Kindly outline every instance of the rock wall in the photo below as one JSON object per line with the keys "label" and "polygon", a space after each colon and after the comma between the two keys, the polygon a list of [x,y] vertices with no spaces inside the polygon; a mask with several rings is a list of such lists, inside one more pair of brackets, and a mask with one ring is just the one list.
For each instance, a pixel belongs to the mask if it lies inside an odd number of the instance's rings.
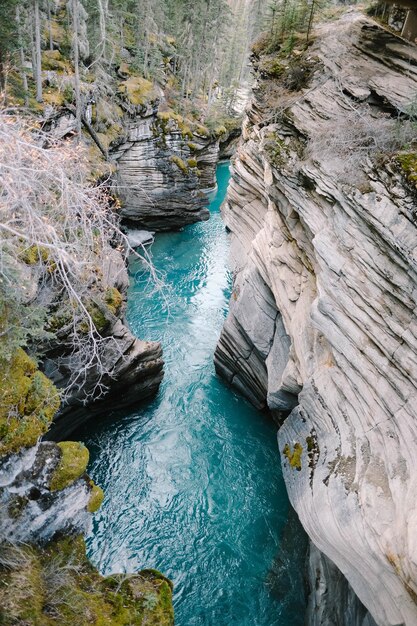
{"label": "rock wall", "polygon": [[193,143],[197,138],[185,131],[180,130],[175,120],[169,118],[165,121],[158,118],[156,109],[149,116],[136,118],[129,124],[126,134],[126,140],[112,154],[117,164],[117,182],[118,192],[122,201],[122,217],[132,225],[155,230],[168,230],[204,219],[208,219],[209,215],[204,194],[200,190],[200,182],[196,159],[190,145],[205,153],[204,159],[208,164],[209,171],[203,178],[203,185],[214,187],[213,171],[217,162],[218,142],[208,148],[204,139],[198,138],[199,144]]}
{"label": "rock wall", "polygon": [[[104,305],[100,310],[103,315],[103,327],[100,332],[104,340],[100,366],[90,368],[81,386],[76,385],[72,386],[47,435],[49,439],[58,440],[68,437],[80,424],[102,412],[135,404],[156,394],[163,377],[162,345],[158,342],[146,341],[135,337],[130,331],[123,321],[125,302],[116,310]],[[72,320],[57,331],[53,344],[49,348],[42,364],[43,371],[60,389],[67,388],[75,370],[78,366],[78,351],[74,351],[70,335]],[[119,250],[108,248],[103,277],[103,288],[116,289],[122,298],[126,300],[129,278],[125,262]],[[47,282],[43,289],[50,290]],[[37,298],[42,298],[41,291]]]}
{"label": "rock wall", "polygon": [[288,414],[279,431],[279,449],[290,499],[314,545],[327,557],[319,569],[343,574],[353,591],[373,617],[364,614],[344,585],[330,585],[330,594],[346,598],[331,598],[328,607],[340,603],[346,610],[332,622],[325,611],[317,618],[314,598],[310,599],[310,624],[371,624],[373,619],[381,626],[417,624],[416,475],[415,471],[417,351],[416,296],[416,229],[414,191],[405,178],[413,182],[415,153],[400,151],[402,141],[392,129],[401,115],[403,121],[394,127],[412,139],[405,119],[417,88],[417,49],[355,11],[348,11],[338,22],[322,26],[313,45],[274,65],[269,58],[258,60],[260,78],[243,129],[223,218],[231,233],[235,281],[230,311],[215,354],[216,370],[258,406],[270,408],[281,421]]}
{"label": "rock wall", "polygon": [[308,564],[308,577],[311,585],[307,613],[309,626],[333,626],[345,624],[351,626],[377,626],[370,614],[358,599],[346,579],[337,567],[311,543]]}
{"label": "rock wall", "polygon": [[214,189],[216,185],[216,167],[220,156],[227,158],[234,146],[236,132],[227,132],[223,127],[224,134],[217,136],[204,127],[190,122],[171,112],[158,112],[158,103],[129,121],[126,126],[123,142],[113,149],[111,155],[116,163],[116,176],[118,193],[122,201],[121,215],[130,226],[160,231],[175,229],[191,223],[208,219],[207,197],[204,192]]}

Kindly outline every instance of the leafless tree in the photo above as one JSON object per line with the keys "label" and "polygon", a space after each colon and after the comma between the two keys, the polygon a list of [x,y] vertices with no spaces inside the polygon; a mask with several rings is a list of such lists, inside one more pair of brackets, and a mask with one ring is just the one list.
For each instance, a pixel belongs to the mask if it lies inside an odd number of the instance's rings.
{"label": "leafless tree", "polygon": [[41,28],[40,21],[39,0],[33,0],[33,10],[34,18],[33,22],[34,34],[34,52],[33,57],[35,61],[34,74],[36,85],[36,98],[38,102],[43,102],[42,85],[42,81],[41,64],[42,60],[41,55]]}
{"label": "leafless tree", "polygon": [[[118,350],[118,344],[112,336],[104,336],[96,317],[106,310],[106,294],[112,286],[106,283],[105,268],[116,247],[124,256],[133,252],[119,226],[119,221],[106,183],[94,186],[87,181],[89,169],[85,146],[71,142],[55,142],[34,123],[3,112],[0,116],[0,293],[9,309],[15,300],[24,305],[18,323],[23,324],[24,313],[43,306],[36,298],[42,285],[48,288],[44,292],[55,294],[55,302],[50,299],[45,306],[54,308],[56,327],[65,326],[65,335],[72,357],[72,372],[66,393],[83,390],[90,373],[96,382],[94,388],[88,388],[88,396],[96,397],[105,391],[103,381],[111,375],[104,363],[103,356],[111,341]],[[143,247],[141,257],[149,269],[153,281],[160,281]],[[7,337],[15,332],[15,325],[5,325],[2,334]],[[56,332],[54,325],[50,323],[50,332]]]}

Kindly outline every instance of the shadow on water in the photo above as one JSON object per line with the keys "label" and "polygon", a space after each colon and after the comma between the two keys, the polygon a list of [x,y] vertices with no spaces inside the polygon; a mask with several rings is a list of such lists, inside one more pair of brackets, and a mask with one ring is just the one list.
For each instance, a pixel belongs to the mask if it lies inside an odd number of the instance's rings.
{"label": "shadow on water", "polygon": [[128,310],[128,324],[138,336],[162,342],[164,349],[165,375],[157,398],[128,410],[114,412],[87,424],[78,434],[91,450],[90,475],[106,492],[105,502],[93,519],[93,527],[87,541],[89,555],[104,573],[153,567],[161,570],[173,580],[175,587],[176,626],[302,626],[305,603],[303,577],[305,554],[299,549],[303,535],[299,525],[289,514],[290,509],[282,476],[274,423],[224,385],[214,374],[213,353],[227,310],[231,284],[227,268],[229,241],[219,213],[229,178],[228,165],[218,167],[218,191],[210,200],[211,219],[176,232],[159,234],[152,247],[153,260],[157,269],[164,273],[166,286],[163,292],[156,291],[137,259],[132,263]]}

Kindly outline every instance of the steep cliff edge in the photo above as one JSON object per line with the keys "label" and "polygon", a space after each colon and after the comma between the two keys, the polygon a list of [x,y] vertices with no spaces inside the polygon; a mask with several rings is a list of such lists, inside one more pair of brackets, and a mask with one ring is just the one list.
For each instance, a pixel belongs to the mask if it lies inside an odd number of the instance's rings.
{"label": "steep cliff edge", "polygon": [[[412,102],[417,90],[417,49],[355,11],[349,11],[338,22],[318,28],[316,40],[305,50],[297,46],[291,55],[266,55],[256,59],[260,79],[243,130],[243,137],[234,162],[233,178],[224,211],[225,224],[231,230],[235,279],[231,307],[215,355],[216,370],[258,406],[267,407],[281,420],[289,413],[279,431],[279,448],[290,499],[312,541],[338,568],[378,625],[417,624],[416,479],[414,468],[416,428],[416,252],[417,236],[414,195],[416,155],[411,146],[415,135]],[[316,599],[312,600],[310,620],[313,624],[332,623],[320,614],[320,583],[316,580]],[[344,623],[372,623],[372,618],[357,607],[354,622],[350,598]],[[313,556],[311,570],[325,572],[327,565],[314,566]],[[329,584],[329,593],[340,593],[341,586]]]}

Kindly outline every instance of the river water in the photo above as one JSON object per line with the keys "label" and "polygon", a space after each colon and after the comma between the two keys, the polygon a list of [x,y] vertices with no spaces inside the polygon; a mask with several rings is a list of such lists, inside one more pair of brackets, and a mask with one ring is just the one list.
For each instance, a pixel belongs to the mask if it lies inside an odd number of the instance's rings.
{"label": "river water", "polygon": [[176,626],[297,626],[303,624],[304,594],[302,581],[305,540],[291,514],[282,477],[276,439],[276,427],[268,417],[258,412],[216,377],[213,365],[213,353],[227,310],[232,280],[227,268],[229,241],[220,217],[219,207],[224,198],[229,177],[228,164],[218,166],[218,190],[211,198],[209,221],[190,226],[179,232],[159,234],[152,248],[153,263],[164,276],[165,288],[158,292],[138,260],[131,262],[131,284],[128,301],[128,322],[134,333],[143,338],[161,341],[164,349],[165,377],[158,395],[154,400],[118,414],[110,414],[87,425],[80,435],[91,451],[90,475],[106,492],[104,504],[95,516],[92,531],[87,540],[89,556],[102,572],[133,571],[146,567],[157,568],[174,581],[175,589]]}

